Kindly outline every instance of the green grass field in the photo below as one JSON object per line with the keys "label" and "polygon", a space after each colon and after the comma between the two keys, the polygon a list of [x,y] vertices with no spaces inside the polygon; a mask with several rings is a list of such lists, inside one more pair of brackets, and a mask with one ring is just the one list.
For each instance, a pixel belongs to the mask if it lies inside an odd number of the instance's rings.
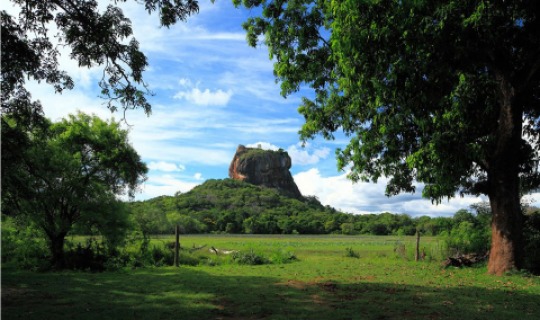
{"label": "green grass field", "polygon": [[[441,248],[436,238],[422,238],[421,247],[426,247],[427,261],[413,262],[414,239],[405,237],[345,236],[263,236],[193,235],[181,237],[182,248],[207,246],[195,253],[214,260],[218,265],[210,265],[150,268],[99,273],[73,272],[38,273],[16,270],[6,266],[2,266],[2,319],[442,319],[540,319],[540,278],[518,274],[501,277],[487,276],[485,267],[459,269],[455,268],[443,269],[440,265]],[[233,264],[229,256],[217,256],[207,249],[211,247],[223,250],[253,251],[269,257],[279,252],[293,252],[299,260],[290,263],[253,266]],[[173,241],[169,238],[152,239],[152,245],[161,245]],[[347,248],[352,249],[358,258],[347,256]]]}

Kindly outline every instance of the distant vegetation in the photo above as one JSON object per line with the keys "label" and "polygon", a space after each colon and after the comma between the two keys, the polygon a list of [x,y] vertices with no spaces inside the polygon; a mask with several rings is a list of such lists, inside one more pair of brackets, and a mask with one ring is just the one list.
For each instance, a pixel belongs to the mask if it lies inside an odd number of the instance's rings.
{"label": "distant vegetation", "polygon": [[209,180],[186,193],[173,196],[163,196],[144,201],[129,203],[135,221],[145,234],[170,234],[177,221],[181,224],[185,233],[200,233],[215,232],[257,234],[359,234],[386,235],[414,235],[417,229],[426,235],[439,235],[450,232],[456,226],[463,222],[467,222],[476,228],[488,224],[490,217],[488,205],[478,204],[471,208],[473,212],[461,210],[453,217],[441,217],[431,218],[427,216],[413,218],[409,215],[388,213],[359,215],[341,212],[329,206],[323,206],[315,196],[308,196],[301,200],[280,195],[275,189],[260,187],[244,182],[228,179],[222,180]]}
{"label": "distant vegetation", "polygon": [[[409,215],[385,212],[378,214],[355,215],[341,212],[329,206],[323,206],[315,196],[308,196],[301,200],[284,196],[274,189],[256,186],[248,183],[230,179],[209,180],[186,193],[173,196],[163,196],[144,201],[129,204],[134,222],[144,234],[169,234],[173,232],[175,224],[179,223],[184,233],[276,234],[299,234],[392,235],[401,236],[414,235],[418,230],[422,235],[439,236],[444,240],[448,253],[485,253],[490,249],[491,211],[488,203],[480,203],[456,212],[453,217],[435,217],[423,216],[414,218]],[[526,236],[528,253],[526,263],[528,269],[535,269],[540,255],[540,212],[533,208],[526,208]]]}
{"label": "distant vegetation", "polygon": [[[75,224],[68,236],[66,251],[67,266],[76,269],[94,269],[98,270],[128,266],[134,267],[171,265],[172,251],[163,247],[150,246],[151,235],[171,235],[176,225],[180,226],[181,232],[185,234],[219,233],[238,234],[322,234],[410,236],[419,231],[422,236],[438,236],[444,245],[443,254],[450,255],[457,253],[486,253],[489,249],[491,212],[488,204],[482,203],[458,211],[451,217],[412,217],[406,214],[387,213],[359,215],[341,212],[329,206],[322,205],[316,197],[308,196],[300,200],[281,195],[277,190],[253,185],[245,182],[230,179],[218,180],[209,180],[186,193],[173,196],[162,196],[145,201],[124,203],[122,209],[129,216],[122,242],[118,241],[113,245],[98,225],[85,223]],[[45,238],[35,226],[22,223],[17,219],[3,216],[2,233],[2,262],[16,262],[20,268],[41,269],[46,268],[47,254]],[[540,251],[540,211],[529,207],[526,212],[527,269],[538,273]],[[183,263],[194,264],[200,263],[183,250]],[[101,241],[83,242],[93,238]]]}

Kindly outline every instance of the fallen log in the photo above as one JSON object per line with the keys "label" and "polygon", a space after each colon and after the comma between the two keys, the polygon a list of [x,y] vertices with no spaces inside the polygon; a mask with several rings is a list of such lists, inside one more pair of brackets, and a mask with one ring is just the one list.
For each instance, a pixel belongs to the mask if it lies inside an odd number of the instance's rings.
{"label": "fallen log", "polygon": [[471,254],[459,254],[452,257],[448,257],[441,265],[446,268],[453,266],[454,267],[470,267],[476,264],[481,262],[486,261],[489,255],[488,253],[482,254],[473,253]]}
{"label": "fallen log", "polygon": [[237,250],[230,250],[218,249],[212,246],[209,250],[211,252],[215,253],[216,255],[223,254],[227,255],[230,254],[237,252]]}

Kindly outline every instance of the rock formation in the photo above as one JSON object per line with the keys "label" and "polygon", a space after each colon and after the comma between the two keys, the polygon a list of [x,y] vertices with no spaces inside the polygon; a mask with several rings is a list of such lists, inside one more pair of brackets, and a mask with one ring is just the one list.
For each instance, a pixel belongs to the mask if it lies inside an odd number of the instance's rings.
{"label": "rock formation", "polygon": [[286,151],[281,150],[277,151],[272,151],[255,148],[248,148],[242,145],[239,145],[229,168],[229,177],[236,180],[241,180],[253,184],[276,189],[284,195],[300,199],[302,196],[289,170],[291,167],[291,159]]}

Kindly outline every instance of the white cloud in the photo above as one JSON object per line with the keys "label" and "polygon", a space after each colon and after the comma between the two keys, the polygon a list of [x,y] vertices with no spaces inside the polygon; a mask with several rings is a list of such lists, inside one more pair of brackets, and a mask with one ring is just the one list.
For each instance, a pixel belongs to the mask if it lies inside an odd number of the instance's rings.
{"label": "white cloud", "polygon": [[172,195],[178,191],[181,191],[182,193],[186,192],[190,190],[200,183],[187,182],[170,175],[164,175],[160,176],[152,176],[141,186],[142,196],[137,196],[137,200],[143,200],[152,198],[164,195]]}
{"label": "white cloud", "polygon": [[323,177],[320,173],[318,169],[314,168],[294,175],[294,179],[300,190],[303,195],[315,195],[325,205],[329,205],[345,212],[349,212],[357,214],[389,212],[396,213],[405,213],[413,216],[420,215],[438,216],[443,215],[451,215],[460,209],[466,208],[472,204],[479,202],[486,199],[473,197],[454,198],[447,202],[444,202],[438,205],[432,204],[430,200],[423,199],[420,194],[402,194],[392,197],[387,197],[384,195],[386,179],[382,179],[377,183],[364,183],[362,182],[354,184],[346,178],[346,173],[337,176]]}
{"label": "white cloud", "polygon": [[165,172],[180,172],[185,170],[185,166],[180,164],[171,163],[171,162],[160,161],[154,162],[156,161],[153,161],[148,164],[148,169],[153,170]]}
{"label": "white cloud", "polygon": [[[331,149],[325,147],[318,149],[314,149],[310,155],[309,150],[310,148],[308,144],[304,150],[301,146],[301,143],[297,143],[299,144],[289,146],[287,149],[287,152],[291,158],[292,164],[295,165],[312,165],[318,163],[322,159],[326,159]],[[264,150],[271,150],[276,151],[281,148],[277,146],[268,142],[258,142],[246,145],[247,147],[254,148],[260,148]]]}
{"label": "white cloud", "polygon": [[178,82],[180,86],[185,87],[191,87],[192,85],[191,80],[186,78],[181,78]]}
{"label": "white cloud", "polygon": [[302,148],[300,142],[299,144],[290,146],[288,147],[287,151],[290,156],[294,165],[311,165],[316,164],[322,159],[326,159],[330,152],[330,149],[325,147],[319,149],[315,149],[310,155],[307,145],[306,148]]}
{"label": "white cloud", "polygon": [[194,174],[194,179],[200,181],[204,179],[202,175],[203,174],[198,172]]}
{"label": "white cloud", "polygon": [[534,192],[524,196],[522,200],[523,203],[531,205],[531,206],[540,207],[540,193],[538,192]]}
{"label": "white cloud", "polygon": [[196,163],[200,165],[211,166],[229,165],[234,153],[234,150],[225,150],[202,146],[190,146],[172,145],[171,142],[165,141],[158,141],[152,143],[134,144],[137,152],[147,159],[170,162],[178,161],[182,161],[182,163],[191,164]]}
{"label": "white cloud", "polygon": [[246,147],[251,148],[259,148],[265,150],[269,150],[276,151],[280,149],[279,147],[268,142],[264,142],[260,141],[260,142],[253,143],[251,144],[247,144]]}
{"label": "white cloud", "polygon": [[197,105],[204,106],[223,106],[227,105],[233,94],[231,90],[224,91],[220,89],[216,91],[210,91],[208,88],[202,91],[198,88],[193,88],[188,91],[180,91],[175,94],[173,98],[178,99],[184,99]]}

